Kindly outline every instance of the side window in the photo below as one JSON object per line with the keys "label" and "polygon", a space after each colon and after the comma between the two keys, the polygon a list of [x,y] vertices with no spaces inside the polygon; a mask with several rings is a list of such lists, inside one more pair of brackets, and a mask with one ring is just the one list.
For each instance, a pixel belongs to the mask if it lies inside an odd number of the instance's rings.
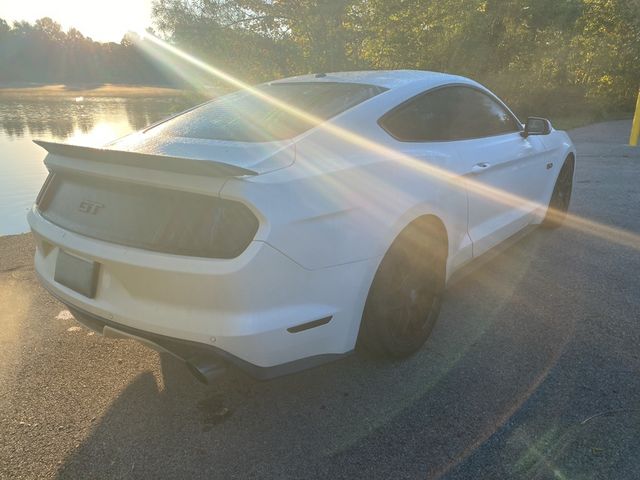
{"label": "side window", "polygon": [[493,99],[485,93],[471,88],[457,87],[452,87],[459,90],[459,102],[455,111],[457,135],[458,139],[486,137],[519,131],[520,127],[515,121],[512,115]]}
{"label": "side window", "polygon": [[491,136],[518,131],[520,128],[511,114],[489,96],[473,88],[453,86],[438,89],[415,98],[383,117],[381,126],[400,141],[419,142],[459,140]]}
{"label": "side window", "polygon": [[381,126],[400,141],[415,142],[443,141],[452,139],[454,122],[455,110],[452,106],[458,103],[455,88],[441,88],[434,91],[414,98],[385,116],[381,122]]}

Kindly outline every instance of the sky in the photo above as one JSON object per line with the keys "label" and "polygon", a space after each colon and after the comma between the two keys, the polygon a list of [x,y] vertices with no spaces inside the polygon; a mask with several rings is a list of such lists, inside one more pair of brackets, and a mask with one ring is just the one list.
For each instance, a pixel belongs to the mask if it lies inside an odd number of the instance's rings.
{"label": "sky", "polygon": [[119,42],[128,30],[139,32],[151,25],[151,0],[0,0],[0,17],[10,23],[17,20],[26,20],[31,23],[40,18],[47,16],[60,23],[65,31],[70,27],[75,27],[84,35],[90,37],[94,40],[104,42],[110,41]]}

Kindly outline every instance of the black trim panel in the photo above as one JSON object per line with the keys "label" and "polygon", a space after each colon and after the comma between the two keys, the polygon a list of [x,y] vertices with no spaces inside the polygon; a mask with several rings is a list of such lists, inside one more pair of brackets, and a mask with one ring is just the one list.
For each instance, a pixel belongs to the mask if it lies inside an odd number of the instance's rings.
{"label": "black trim panel", "polygon": [[240,202],[204,194],[130,183],[87,175],[59,172],[48,185],[38,208],[43,218],[65,230],[113,244],[176,255],[206,258],[229,259],[242,255],[253,239],[259,227],[259,220],[249,207]]}
{"label": "black trim panel", "polygon": [[323,318],[301,324],[288,328],[287,327],[287,331],[291,333],[296,333],[318,327],[324,325],[328,323],[332,320],[332,315],[327,317]]}

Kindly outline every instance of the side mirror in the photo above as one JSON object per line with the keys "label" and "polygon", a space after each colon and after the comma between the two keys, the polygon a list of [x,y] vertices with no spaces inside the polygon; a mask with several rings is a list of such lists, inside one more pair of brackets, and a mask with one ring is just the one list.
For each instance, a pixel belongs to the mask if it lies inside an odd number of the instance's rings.
{"label": "side mirror", "polygon": [[552,130],[551,123],[548,119],[537,117],[529,117],[526,122],[524,130],[520,134],[525,138],[531,135],[548,135]]}

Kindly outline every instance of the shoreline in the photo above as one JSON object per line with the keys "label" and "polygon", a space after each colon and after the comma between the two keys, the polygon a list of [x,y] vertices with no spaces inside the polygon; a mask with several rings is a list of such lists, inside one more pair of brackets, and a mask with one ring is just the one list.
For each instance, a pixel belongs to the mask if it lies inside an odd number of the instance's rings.
{"label": "shoreline", "polygon": [[138,97],[144,96],[151,97],[172,97],[185,95],[189,93],[188,91],[181,89],[169,87],[122,84],[63,84],[41,85],[0,85],[0,98],[5,97],[22,97],[26,96],[43,97],[53,96],[58,97]]}

